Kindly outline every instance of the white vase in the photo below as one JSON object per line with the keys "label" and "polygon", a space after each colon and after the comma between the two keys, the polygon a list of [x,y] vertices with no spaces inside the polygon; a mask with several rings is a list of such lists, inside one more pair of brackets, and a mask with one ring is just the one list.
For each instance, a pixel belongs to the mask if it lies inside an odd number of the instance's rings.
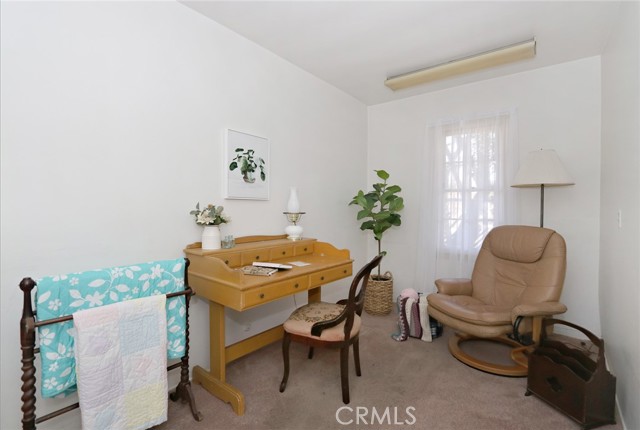
{"label": "white vase", "polygon": [[221,248],[221,237],[220,230],[218,225],[206,225],[203,230],[202,237],[202,250],[216,250]]}
{"label": "white vase", "polygon": [[300,211],[300,206],[298,198],[297,189],[296,187],[290,187],[290,191],[289,198],[287,205],[287,212],[292,213],[299,213]]}

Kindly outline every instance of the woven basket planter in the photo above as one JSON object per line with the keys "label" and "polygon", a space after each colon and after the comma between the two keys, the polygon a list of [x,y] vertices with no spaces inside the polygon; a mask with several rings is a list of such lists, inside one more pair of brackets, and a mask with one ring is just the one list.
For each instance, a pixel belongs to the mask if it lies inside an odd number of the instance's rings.
{"label": "woven basket planter", "polygon": [[380,279],[373,275],[370,276],[365,296],[364,310],[371,315],[386,315],[390,313],[393,307],[393,277],[391,273],[387,271]]}

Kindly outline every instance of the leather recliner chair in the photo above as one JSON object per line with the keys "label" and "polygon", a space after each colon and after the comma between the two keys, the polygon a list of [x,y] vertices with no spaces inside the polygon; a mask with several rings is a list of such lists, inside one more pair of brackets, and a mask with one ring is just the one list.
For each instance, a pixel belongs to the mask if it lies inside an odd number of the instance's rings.
{"label": "leather recliner chair", "polygon": [[[522,344],[538,343],[543,318],[563,313],[568,309],[559,301],[566,272],[566,246],[563,237],[552,229],[526,226],[499,226],[490,231],[484,240],[474,266],[471,279],[440,279],[435,281],[438,292],[428,295],[428,313],[443,324],[454,329],[457,335],[450,337],[449,349],[457,359],[470,366],[490,373],[508,376],[525,376],[527,372],[527,353],[531,348]],[[480,338],[511,345],[512,366],[483,361],[463,351],[460,347],[460,342]],[[530,332],[531,343],[524,341],[524,332]]]}

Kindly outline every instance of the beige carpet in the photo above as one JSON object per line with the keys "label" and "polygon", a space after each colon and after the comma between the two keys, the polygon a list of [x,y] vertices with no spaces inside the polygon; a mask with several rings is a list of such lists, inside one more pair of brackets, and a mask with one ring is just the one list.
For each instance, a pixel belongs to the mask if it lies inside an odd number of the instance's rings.
{"label": "beige carpet", "polygon": [[[459,362],[449,354],[446,342],[452,331],[445,329],[445,335],[429,343],[411,338],[404,342],[397,342],[389,336],[397,330],[396,315],[372,316],[364,314],[360,345],[361,353],[362,377],[356,377],[351,355],[350,372],[351,403],[345,407],[341,400],[339,353],[335,350],[317,350],[312,360],[306,359],[307,349],[301,345],[291,343],[291,369],[287,390],[281,394],[278,389],[282,376],[282,360],[280,344],[276,343],[230,364],[227,370],[227,381],[241,390],[245,394],[246,412],[243,416],[236,416],[229,405],[210,395],[197,384],[193,388],[198,407],[205,419],[199,423],[192,419],[188,405],[170,402],[169,421],[156,429],[198,429],[253,430],[376,429],[482,430],[509,429],[578,430],[578,424],[534,396],[525,397],[526,378],[506,378],[480,372]],[[623,429],[619,424],[600,427],[607,430]]]}

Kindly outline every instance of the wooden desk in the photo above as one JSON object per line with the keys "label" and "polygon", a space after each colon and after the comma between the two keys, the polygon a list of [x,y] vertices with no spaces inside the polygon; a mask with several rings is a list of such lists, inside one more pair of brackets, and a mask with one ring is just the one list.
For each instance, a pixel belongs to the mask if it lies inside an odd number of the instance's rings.
{"label": "wooden desk", "polygon": [[[329,244],[310,239],[291,241],[282,236],[257,236],[238,238],[234,248],[209,251],[202,250],[199,243],[188,246],[184,251],[190,262],[188,273],[189,284],[198,296],[209,299],[210,347],[210,371],[195,365],[193,372],[193,382],[201,384],[207,391],[231,405],[236,414],[243,415],[245,410],[244,396],[239,390],[226,382],[226,364],[282,338],[283,330],[280,325],[229,346],[225,343],[225,306],[240,312],[303,291],[308,291],[308,302],[321,300],[321,285],[353,275],[349,250],[339,250]],[[250,276],[243,273],[237,268],[251,264],[255,261],[286,263],[293,261],[303,261],[310,265],[277,272],[271,276]]]}

